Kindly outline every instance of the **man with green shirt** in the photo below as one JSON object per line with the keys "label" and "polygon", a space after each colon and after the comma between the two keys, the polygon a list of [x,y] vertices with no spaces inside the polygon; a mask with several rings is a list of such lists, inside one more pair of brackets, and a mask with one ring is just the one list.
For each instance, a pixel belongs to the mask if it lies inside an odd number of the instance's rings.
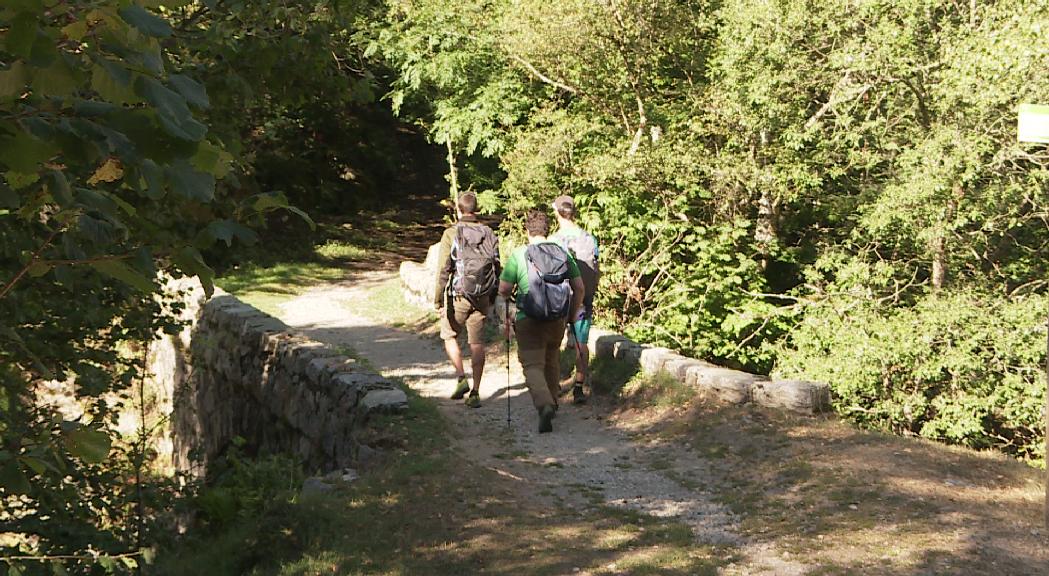
{"label": "man with green shirt", "polygon": [[576,261],[560,246],[546,238],[549,233],[549,220],[545,212],[534,210],[526,215],[525,226],[530,243],[514,251],[502,272],[499,284],[499,294],[507,300],[516,289],[518,310],[514,324],[518,342],[518,357],[523,369],[527,386],[539,415],[539,433],[552,432],[552,421],[557,407],[556,400],[559,390],[559,351],[567,320],[576,317],[584,297],[584,287]]}

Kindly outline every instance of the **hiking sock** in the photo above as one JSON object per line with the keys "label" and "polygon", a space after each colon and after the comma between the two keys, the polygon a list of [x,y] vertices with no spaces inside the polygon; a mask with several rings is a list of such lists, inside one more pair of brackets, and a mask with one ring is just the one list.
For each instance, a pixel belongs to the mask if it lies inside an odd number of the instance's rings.
{"label": "hiking sock", "polygon": [[453,400],[460,400],[470,389],[470,385],[465,374],[458,376],[457,386],[450,398]]}

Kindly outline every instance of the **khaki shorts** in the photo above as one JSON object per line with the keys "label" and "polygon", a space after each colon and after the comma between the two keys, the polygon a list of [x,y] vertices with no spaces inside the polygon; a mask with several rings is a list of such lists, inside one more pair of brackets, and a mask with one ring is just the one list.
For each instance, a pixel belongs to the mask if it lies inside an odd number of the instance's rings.
{"label": "khaki shorts", "polygon": [[460,334],[465,326],[469,344],[484,344],[484,322],[489,312],[491,304],[487,297],[482,297],[477,307],[465,298],[453,297],[441,311],[440,330],[440,336],[442,340],[454,339]]}

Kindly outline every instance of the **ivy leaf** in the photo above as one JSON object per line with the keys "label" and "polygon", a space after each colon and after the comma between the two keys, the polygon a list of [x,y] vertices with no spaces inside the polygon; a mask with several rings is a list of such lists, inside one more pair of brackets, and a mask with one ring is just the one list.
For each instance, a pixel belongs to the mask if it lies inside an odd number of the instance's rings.
{"label": "ivy leaf", "polygon": [[206,265],[199,251],[193,247],[187,246],[178,251],[172,258],[174,264],[185,274],[189,276],[196,276],[200,281],[206,293],[207,297],[211,297],[214,291],[214,271]]}
{"label": "ivy leaf", "polygon": [[65,434],[65,444],[69,453],[90,464],[97,464],[103,462],[108,455],[111,447],[111,438],[103,431],[80,426]]}
{"label": "ivy leaf", "polygon": [[57,152],[57,148],[54,144],[37,139],[23,131],[18,131],[15,135],[0,138],[0,163],[9,167],[12,171],[27,174],[33,174],[37,172],[41,163],[49,159]]}
{"label": "ivy leaf", "polygon": [[223,219],[213,221],[203,230],[198,234],[196,244],[198,247],[207,248],[219,240],[223,241],[228,247],[232,246],[232,243],[235,238],[249,245],[254,244],[257,240],[257,234],[252,230],[235,221]]}
{"label": "ivy leaf", "polygon": [[144,293],[152,293],[154,289],[153,282],[126,264],[118,260],[101,260],[89,263],[91,266],[104,275],[111,277],[135,288]]}
{"label": "ivy leaf", "polygon": [[286,208],[288,205],[287,197],[281,192],[273,192],[260,194],[255,197],[252,204],[253,209],[257,212],[263,212],[278,208]]}
{"label": "ivy leaf", "polygon": [[18,97],[25,91],[28,80],[24,64],[20,60],[15,62],[6,70],[0,71],[0,98],[7,98]]}
{"label": "ivy leaf", "polygon": [[18,209],[20,207],[21,203],[19,195],[4,182],[0,182],[0,208]]}
{"label": "ivy leaf", "polygon": [[31,489],[31,485],[16,460],[10,460],[0,467],[0,486],[7,495],[27,494]]}
{"label": "ivy leaf", "polygon": [[141,101],[132,88],[132,80],[133,76],[131,72],[117,63],[104,59],[100,59],[92,69],[91,88],[107,101],[122,104],[133,104]]}
{"label": "ivy leaf", "polygon": [[195,142],[201,140],[207,132],[207,128],[195,119],[189,109],[183,96],[169,89],[153,78],[141,76],[135,84],[136,92],[154,107],[164,129],[171,135],[181,139]]}
{"label": "ivy leaf", "polygon": [[194,169],[188,162],[181,160],[168,167],[165,172],[172,191],[184,198],[201,202],[210,202],[214,199],[215,187],[215,180],[214,176]]}
{"label": "ivy leaf", "polygon": [[29,267],[27,271],[31,277],[41,277],[48,273],[51,269],[52,265],[46,262],[40,260],[34,262]]}
{"label": "ivy leaf", "polygon": [[221,179],[226,177],[231,170],[232,156],[227,152],[221,148],[207,141],[202,141],[199,145],[196,153],[191,159],[191,164],[199,170],[213,175],[217,178]]}
{"label": "ivy leaf", "polygon": [[63,206],[68,206],[74,202],[69,183],[64,172],[57,170],[51,170],[48,174],[49,190],[54,200]]}
{"label": "ivy leaf", "polygon": [[286,207],[288,211],[300,217],[308,225],[311,230],[316,230],[316,224],[308,214],[303,210],[295,206],[290,205]]}
{"label": "ivy leaf", "polygon": [[173,30],[167,21],[140,6],[132,4],[118,11],[122,19],[146,35],[158,38],[166,38],[172,35]]}
{"label": "ivy leaf", "polygon": [[180,74],[171,74],[168,79],[170,84],[174,87],[176,91],[184,97],[189,104],[205,110],[210,107],[210,100],[203,85],[188,77]]}
{"label": "ivy leaf", "polygon": [[71,95],[80,86],[73,70],[63,58],[57,58],[52,65],[37,72],[33,77],[32,86],[34,92],[46,96],[56,96],[63,97]]}
{"label": "ivy leaf", "polygon": [[145,182],[145,190],[147,197],[156,200],[160,200],[166,194],[166,190],[163,171],[152,159],[146,159],[141,163],[140,168],[141,174]]}
{"label": "ivy leaf", "polygon": [[28,58],[31,56],[33,45],[36,39],[38,27],[38,20],[37,16],[31,13],[21,13],[12,20],[6,35],[5,47],[7,51],[17,56],[24,58]]}

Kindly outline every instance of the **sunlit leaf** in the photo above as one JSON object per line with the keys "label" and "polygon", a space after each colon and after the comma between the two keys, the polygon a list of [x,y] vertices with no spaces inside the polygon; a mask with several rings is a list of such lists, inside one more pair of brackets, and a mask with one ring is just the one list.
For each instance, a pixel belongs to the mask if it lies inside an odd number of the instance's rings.
{"label": "sunlit leaf", "polygon": [[43,276],[49,272],[52,267],[49,263],[42,261],[37,261],[33,262],[27,270],[28,274],[32,277],[39,277]]}
{"label": "sunlit leaf", "polygon": [[108,158],[94,173],[86,182],[90,185],[95,185],[101,182],[113,182],[119,180],[123,177],[124,173],[122,166],[119,160],[115,158]]}

